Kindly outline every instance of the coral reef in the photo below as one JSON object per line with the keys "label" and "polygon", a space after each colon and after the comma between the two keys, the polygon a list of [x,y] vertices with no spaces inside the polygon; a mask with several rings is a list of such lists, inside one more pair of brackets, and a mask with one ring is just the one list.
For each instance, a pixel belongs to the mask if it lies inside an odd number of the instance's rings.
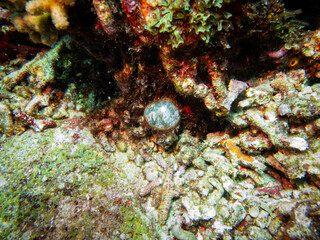
{"label": "coral reef", "polygon": [[[95,0],[90,2],[50,0],[14,1],[1,1],[0,22],[4,24],[0,34],[1,55],[0,78],[0,236],[9,239],[215,239],[318,239],[320,186],[320,139],[319,28],[302,30],[308,24],[297,18],[300,11],[288,10],[285,1],[234,1],[230,0],[202,1],[168,1],[130,0],[115,1]],[[27,32],[33,42],[51,45],[50,48],[33,44],[19,32]],[[17,46],[20,42],[26,49],[25,53]]]}

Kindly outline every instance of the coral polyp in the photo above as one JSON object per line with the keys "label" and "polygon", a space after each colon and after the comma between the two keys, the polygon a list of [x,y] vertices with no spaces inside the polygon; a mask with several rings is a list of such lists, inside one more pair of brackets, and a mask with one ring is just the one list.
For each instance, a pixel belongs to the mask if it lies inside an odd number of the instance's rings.
{"label": "coral polyp", "polygon": [[180,119],[179,109],[176,106],[173,102],[167,99],[161,99],[161,100],[154,102],[150,104],[145,108],[144,115],[146,121],[151,128],[158,130],[168,130],[174,128],[179,123]]}

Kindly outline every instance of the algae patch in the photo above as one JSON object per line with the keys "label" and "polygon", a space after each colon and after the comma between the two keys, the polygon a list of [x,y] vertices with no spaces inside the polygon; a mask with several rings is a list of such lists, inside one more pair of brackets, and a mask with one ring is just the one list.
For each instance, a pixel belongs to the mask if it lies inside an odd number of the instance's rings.
{"label": "algae patch", "polygon": [[[146,224],[140,219],[134,207],[119,205],[116,199],[123,198],[125,202],[136,203],[130,198],[123,197],[124,188],[119,187],[117,177],[114,173],[113,166],[109,161],[109,156],[102,152],[98,146],[90,146],[83,143],[90,141],[90,135],[80,140],[77,144],[67,141],[70,136],[60,128],[55,128],[36,134],[30,130],[19,136],[15,136],[2,143],[0,151],[0,177],[1,181],[0,202],[0,235],[5,238],[14,239],[26,238],[31,239],[42,237],[54,239],[61,239],[90,238],[93,234],[98,235],[100,239],[117,239],[121,233],[129,233],[133,236],[141,236],[147,232]],[[64,141],[59,143],[53,136],[57,136],[58,130],[66,133]],[[117,197],[112,193],[117,191]]]}

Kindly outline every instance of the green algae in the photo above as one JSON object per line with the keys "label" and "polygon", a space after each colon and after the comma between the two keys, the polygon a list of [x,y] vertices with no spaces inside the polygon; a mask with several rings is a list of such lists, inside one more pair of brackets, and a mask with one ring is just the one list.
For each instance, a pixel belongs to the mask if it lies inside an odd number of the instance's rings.
{"label": "green algae", "polygon": [[[191,7],[188,1],[172,0],[168,0],[166,1],[162,1],[154,11],[151,19],[147,21],[147,25],[145,25],[145,29],[155,35],[159,33],[167,33],[169,37],[168,42],[173,48],[177,48],[185,42],[185,35],[193,32],[204,41],[208,43],[217,31],[222,31],[228,24],[227,23],[232,14],[222,9],[223,5],[231,2],[226,0],[212,1],[202,1],[196,2]],[[190,26],[187,31],[184,26]],[[180,25],[182,21],[184,24]]]}
{"label": "green algae", "polygon": [[145,237],[147,236],[151,236],[152,234],[152,226],[145,221],[138,215],[136,211],[132,206],[127,206],[129,207],[122,207],[122,214],[124,215],[124,219],[125,233],[126,233],[132,236],[132,239],[136,240],[141,239],[149,239]]}
{"label": "green algae", "polygon": [[[54,137],[57,129],[52,129],[36,134],[30,130],[19,136],[15,136],[2,143],[0,151],[0,180],[1,184],[0,199],[0,235],[5,238],[12,239],[32,239],[43,236],[51,237],[58,233],[62,238],[75,239],[90,237],[92,232],[96,230],[97,222],[109,226],[108,234],[115,230],[132,235],[132,239],[139,239],[143,235],[152,235],[145,222],[141,219],[133,206],[118,206],[113,200],[105,198],[103,189],[110,188],[116,188],[117,180],[108,156],[97,147],[91,147],[82,143],[77,144],[65,142],[58,145]],[[53,222],[58,223],[64,219],[69,219],[63,225],[53,226]],[[128,199],[131,204],[135,204],[133,199]],[[73,209],[78,209],[76,215],[74,215]],[[97,211],[91,210],[96,208],[101,210]],[[111,224],[108,219],[114,219]],[[89,203],[90,208],[86,207]]]}

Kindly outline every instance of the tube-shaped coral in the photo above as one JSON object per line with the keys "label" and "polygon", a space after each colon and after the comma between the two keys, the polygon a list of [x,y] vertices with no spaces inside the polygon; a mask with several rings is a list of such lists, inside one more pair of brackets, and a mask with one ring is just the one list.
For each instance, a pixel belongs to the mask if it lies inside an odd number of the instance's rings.
{"label": "tube-shaped coral", "polygon": [[[16,29],[20,32],[28,33],[30,38],[36,43],[42,43],[46,45],[50,45],[58,40],[58,30],[62,30],[66,29],[69,25],[67,13],[67,7],[75,4],[74,0],[33,0],[25,3],[25,6],[22,8],[14,8],[11,20]],[[26,12],[23,12],[24,7]]]}
{"label": "tube-shaped coral", "polygon": [[38,0],[35,0],[27,2],[26,7],[27,12],[32,15],[39,15],[45,12],[46,12],[50,13],[52,20],[53,23],[58,30],[66,29],[69,25],[69,23],[67,19],[67,13],[66,6],[72,6],[76,3],[75,2],[71,0],[63,1],[54,1]]}

